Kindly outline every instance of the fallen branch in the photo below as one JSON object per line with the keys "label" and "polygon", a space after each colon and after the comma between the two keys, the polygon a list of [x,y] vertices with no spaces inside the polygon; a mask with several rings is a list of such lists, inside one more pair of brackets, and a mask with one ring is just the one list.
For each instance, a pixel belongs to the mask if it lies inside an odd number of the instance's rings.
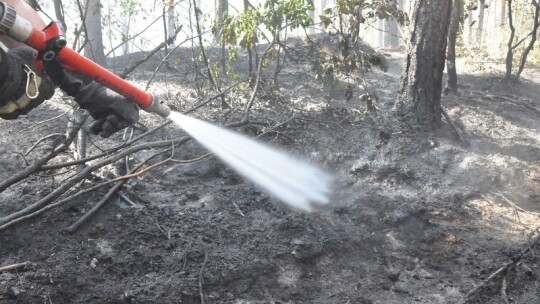
{"label": "fallen branch", "polygon": [[25,128],[18,132],[20,135],[21,133],[23,134],[31,129],[43,124],[48,123],[57,119],[67,114],[70,111],[66,111],[61,114],[46,120],[38,122],[26,128]]}
{"label": "fallen branch", "polygon": [[450,117],[447,113],[443,108],[440,108],[441,112],[451,127],[454,133],[456,139],[460,142],[464,143],[458,131]]}
{"label": "fallen branch", "polygon": [[135,168],[130,172],[133,172],[117,178],[113,181],[117,181],[117,184],[111,188],[107,194],[90,210],[65,230],[69,233],[72,234],[84,223],[89,219],[103,206],[108,202],[117,191],[119,191],[128,180],[142,175],[152,170],[169,162],[182,163],[190,163],[201,160],[210,155],[212,153],[207,153],[201,156],[191,160],[177,160],[172,158],[174,155],[174,149],[171,156],[171,157],[163,161],[161,161],[146,168],[139,171],[140,167],[144,164],[151,159],[172,149],[172,148],[153,155]]}
{"label": "fallen branch", "polygon": [[503,278],[501,285],[500,294],[502,299],[505,304],[510,304],[508,298],[507,291],[507,282],[506,278]]}
{"label": "fallen branch", "polygon": [[44,197],[33,204],[21,210],[0,219],[0,225],[4,225],[9,222],[17,218],[28,214],[50,203],[71,189],[71,188],[84,179],[97,169],[117,161],[128,155],[132,154],[139,151],[170,146],[171,145],[175,145],[182,144],[190,140],[187,136],[179,139],[153,142],[136,145],[121,151],[119,153],[112,155],[89,166],[66,181],[59,187]]}
{"label": "fallen branch", "polygon": [[[66,231],[71,234],[72,234],[85,222],[91,217],[103,206],[111,199],[114,194],[122,188],[129,178],[137,176],[138,175],[129,176],[129,173],[127,178],[124,176],[120,178],[117,178],[113,181],[117,182],[101,200],[91,209],[70,226],[66,228]],[[160,155],[169,151],[169,150],[173,150],[173,156],[174,154],[174,144],[171,148],[154,154],[142,162],[131,171],[131,173],[141,168],[145,164],[152,159]]]}
{"label": "fallen branch", "polygon": [[72,234],[83,224],[89,219],[104,205],[105,205],[118,190],[120,190],[127,181],[128,180],[123,180],[116,183],[100,201],[96,204],[86,213],[75,222],[64,230],[69,233]]}
{"label": "fallen branch", "polygon": [[206,153],[196,158],[189,160],[178,160],[171,157],[162,161],[152,165],[137,172],[132,173],[121,176],[116,179],[116,180],[120,180],[131,179],[139,176],[149,172],[156,168],[166,164],[170,162],[184,164],[191,163],[202,160],[203,159],[212,154],[213,153]]}
{"label": "fallen branch", "polygon": [[511,267],[518,263],[523,257],[526,253],[531,252],[533,248],[540,240],[540,226],[530,235],[532,236],[536,232],[538,235],[534,238],[532,242],[528,242],[527,245],[511,258],[511,260],[500,267],[485,279],[478,284],[465,295],[460,303],[462,304],[467,303],[470,297],[486,286],[487,283],[491,282],[494,278],[503,273]]}
{"label": "fallen branch", "polygon": [[21,181],[39,170],[49,161],[54,158],[61,153],[65,152],[71,144],[77,135],[79,130],[84,122],[85,121],[81,121],[80,124],[76,125],[68,134],[66,138],[62,144],[58,147],[52,150],[49,154],[42,158],[38,160],[28,167],[27,167],[20,172],[10,177],[4,181],[0,183],[0,192],[2,192],[9,187]]}
{"label": "fallen branch", "polygon": [[522,208],[508,199],[507,197],[500,192],[497,192],[496,195],[500,197],[506,202],[514,208],[519,211],[524,213],[536,216],[540,216],[540,213],[529,211]]}
{"label": "fallen branch", "polygon": [[104,157],[109,156],[114,153],[122,149],[130,146],[134,143],[141,140],[146,137],[150,135],[167,126],[172,123],[172,121],[168,121],[148,131],[117,147],[108,150],[102,153],[98,154],[82,159],[76,161],[66,162],[59,164],[45,165],[40,168],[42,170],[49,170],[60,169],[66,167],[78,165],[84,163]]}
{"label": "fallen branch", "polygon": [[31,264],[30,262],[22,262],[24,263],[20,263],[4,266],[0,267],[0,273],[5,272],[22,268],[25,268],[32,265]]}
{"label": "fallen branch", "polygon": [[[65,162],[60,164],[44,165],[40,167],[40,170],[51,170],[64,168],[66,167],[78,165],[107,156],[133,144],[171,124],[173,122],[169,120],[154,128],[117,147],[108,150],[102,153],[78,160],[69,162]],[[188,114],[193,112],[201,108],[220,96],[222,94],[216,94],[190,109],[184,112],[184,114]],[[223,93],[227,91],[232,89],[242,83],[244,81],[240,81],[224,90]],[[241,125],[239,124],[232,124],[225,127],[231,127]],[[0,188],[0,192],[2,191]]]}
{"label": "fallen branch", "polygon": [[111,180],[88,188],[80,191],[63,199],[52,204],[50,204],[34,212],[16,218],[0,226],[0,231],[4,230],[12,226],[22,222],[36,217],[46,212],[47,211],[57,207],[63,204],[73,200],[83,195],[94,191],[100,188],[115,182],[115,180]]}
{"label": "fallen branch", "polygon": [[54,133],[43,137],[39,139],[30,147],[24,152],[22,152],[23,156],[25,157],[29,155],[38,145],[46,140],[53,138],[61,137],[65,136],[64,134],[60,133]]}

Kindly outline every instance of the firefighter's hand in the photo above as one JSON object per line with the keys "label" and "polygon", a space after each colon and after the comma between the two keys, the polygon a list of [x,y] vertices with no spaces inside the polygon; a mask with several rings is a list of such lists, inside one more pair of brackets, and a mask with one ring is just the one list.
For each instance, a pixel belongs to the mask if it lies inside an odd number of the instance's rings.
{"label": "firefighter's hand", "polygon": [[96,121],[90,126],[91,133],[98,134],[103,137],[108,137],[114,133],[131,125],[137,122],[139,118],[139,110],[135,103],[131,102],[124,97],[109,89],[95,82],[91,82],[89,85],[83,86],[75,97],[75,101],[84,109],[88,110],[89,112]]}
{"label": "firefighter's hand", "polygon": [[7,119],[14,119],[21,115],[27,114],[32,109],[40,105],[43,101],[52,97],[54,93],[54,86],[49,78],[37,69],[34,62],[36,51],[29,47],[22,46],[12,49],[7,53],[0,49],[0,118]]}

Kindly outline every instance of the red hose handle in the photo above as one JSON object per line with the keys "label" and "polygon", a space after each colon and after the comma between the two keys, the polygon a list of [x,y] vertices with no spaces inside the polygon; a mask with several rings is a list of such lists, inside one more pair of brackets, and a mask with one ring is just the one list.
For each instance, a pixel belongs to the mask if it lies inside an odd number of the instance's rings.
{"label": "red hose handle", "polygon": [[[152,94],[140,89],[94,62],[82,55],[69,48],[64,46],[58,53],[58,60],[68,68],[68,69],[90,78],[119,93],[136,103],[143,109],[149,108],[154,103],[154,98]],[[50,42],[61,37],[63,33],[58,30],[61,29],[57,23],[52,23],[42,31],[33,28],[29,38],[24,43],[40,52],[46,51]],[[51,37],[53,35],[56,37]]]}
{"label": "red hose handle", "polygon": [[64,36],[64,31],[58,23],[53,22],[43,30],[39,30],[33,27],[31,23],[17,14],[13,8],[3,2],[0,2],[0,34],[4,34],[39,51],[42,60],[52,60],[56,58],[69,70],[78,73],[98,82],[124,96],[137,104],[141,108],[146,111],[158,114],[163,117],[168,117],[170,113],[170,108],[157,100],[152,94],[140,89],[94,62],[66,46],[67,42]]}

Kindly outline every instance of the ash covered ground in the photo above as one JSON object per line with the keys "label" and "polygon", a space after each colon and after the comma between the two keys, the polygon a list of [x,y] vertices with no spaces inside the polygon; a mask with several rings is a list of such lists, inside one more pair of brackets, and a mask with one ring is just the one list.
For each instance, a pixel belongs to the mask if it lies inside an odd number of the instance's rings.
{"label": "ash covered ground", "polygon": [[[376,113],[367,113],[358,96],[364,91],[352,81],[354,96],[348,102],[344,95],[348,83],[345,78],[325,87],[313,78],[309,62],[289,62],[279,76],[279,89],[264,83],[252,115],[257,124],[241,127],[239,131],[279,147],[328,170],[336,176],[336,190],[329,207],[314,213],[298,212],[271,198],[211,156],[195,162],[165,165],[128,182],[122,191],[129,201],[116,196],[75,234],[67,234],[64,229],[100,200],[109,188],[104,188],[0,232],[0,266],[29,261],[32,266],[0,273],[0,303],[202,303],[267,303],[460,303],[468,292],[529,245],[531,233],[540,225],[540,86],[537,69],[530,69],[523,82],[504,83],[499,65],[486,65],[481,69],[461,63],[460,97],[443,97],[443,105],[461,136],[458,141],[447,121],[437,134],[418,134],[399,126],[389,115],[396,96],[403,54],[393,53],[388,58],[388,72],[376,70],[366,74],[366,83],[379,97]],[[70,115],[61,94],[19,121],[0,121],[1,179],[5,179],[26,166],[21,154],[43,136],[64,132]],[[501,288],[504,279],[506,297],[515,303],[538,303],[540,299],[538,251],[534,246],[523,258],[472,296],[467,303],[504,303]],[[38,200],[59,185],[70,173],[48,171],[38,173],[0,194],[0,217],[4,217]],[[160,72],[150,88],[178,110],[185,110],[205,99],[196,95],[196,78],[185,65],[177,71]],[[221,124],[236,120],[251,91],[239,87],[226,97],[234,109],[225,111],[212,104],[191,115]],[[91,137],[90,154],[122,143],[122,133],[107,140]],[[191,160],[207,152],[192,141],[177,150],[177,158]],[[49,151],[56,143],[45,140],[25,158],[30,163]],[[183,131],[170,125],[153,136],[156,140],[182,137]],[[122,162],[95,172],[101,178],[122,174]],[[142,86],[151,78],[152,70],[134,73],[132,80]],[[159,118],[143,113],[142,122],[150,127],[160,124]],[[156,151],[144,151],[130,157],[135,164]],[[71,156],[65,153],[51,162],[69,161]]]}

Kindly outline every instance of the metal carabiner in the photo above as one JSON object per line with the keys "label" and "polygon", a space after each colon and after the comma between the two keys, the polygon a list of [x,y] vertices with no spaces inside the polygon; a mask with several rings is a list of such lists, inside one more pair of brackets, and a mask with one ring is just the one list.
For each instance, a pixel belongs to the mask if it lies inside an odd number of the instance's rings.
{"label": "metal carabiner", "polygon": [[[37,98],[39,95],[39,89],[37,77],[36,73],[31,70],[28,66],[29,65],[25,65],[24,71],[26,72],[27,76],[26,86],[25,93],[28,98],[33,99]],[[31,86],[32,82],[35,90],[35,94],[31,94]]]}

